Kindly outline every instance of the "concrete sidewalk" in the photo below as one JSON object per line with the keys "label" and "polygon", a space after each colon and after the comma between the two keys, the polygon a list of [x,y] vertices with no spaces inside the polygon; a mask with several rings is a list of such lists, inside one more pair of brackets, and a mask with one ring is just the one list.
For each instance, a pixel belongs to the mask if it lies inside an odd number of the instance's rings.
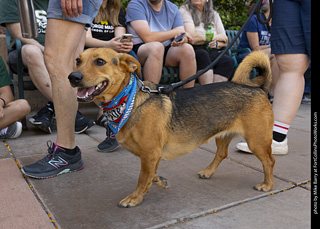
{"label": "concrete sidewalk", "polygon": [[[310,228],[311,207],[310,198],[311,163],[310,120],[311,106],[302,104],[289,132],[289,154],[285,156],[275,156],[276,162],[274,170],[275,187],[273,191],[265,193],[256,191],[252,188],[263,180],[262,164],[255,156],[235,151],[235,146],[242,138],[234,139],[230,145],[228,158],[222,162],[214,176],[208,180],[198,179],[197,172],[207,167],[212,160],[216,149],[215,140],[198,148],[192,154],[170,161],[161,161],[157,173],[167,178],[170,183],[170,189],[165,190],[153,185],[140,206],[127,209],[117,207],[118,202],[133,192],[137,184],[141,160],[121,147],[112,153],[101,153],[96,150],[97,145],[105,138],[105,129],[95,125],[84,134],[76,135],[76,142],[81,149],[85,167],[82,171],[71,173],[46,180],[24,179],[17,166],[31,164],[47,155],[46,140],[56,141],[56,132],[49,136],[31,127],[17,140],[7,140],[0,144],[0,228],[99,228],[160,228],[164,227],[181,228]],[[98,110],[90,108],[81,112],[93,119],[96,115]]]}

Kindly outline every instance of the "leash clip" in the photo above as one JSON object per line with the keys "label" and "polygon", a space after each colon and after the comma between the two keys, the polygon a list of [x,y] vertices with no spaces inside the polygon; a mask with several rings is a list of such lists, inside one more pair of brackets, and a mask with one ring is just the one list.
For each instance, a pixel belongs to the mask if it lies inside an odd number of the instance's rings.
{"label": "leash clip", "polygon": [[149,94],[152,93],[158,93],[158,90],[154,90],[147,86],[143,85],[142,84],[141,91]]}
{"label": "leash clip", "polygon": [[166,88],[162,86],[159,86],[158,89],[158,93],[162,94],[164,89]]}

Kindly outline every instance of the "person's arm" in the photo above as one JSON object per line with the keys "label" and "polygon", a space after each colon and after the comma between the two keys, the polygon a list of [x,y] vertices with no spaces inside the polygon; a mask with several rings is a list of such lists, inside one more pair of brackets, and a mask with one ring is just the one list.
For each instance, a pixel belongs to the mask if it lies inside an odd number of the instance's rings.
{"label": "person's arm", "polygon": [[10,83],[11,85],[11,80],[9,76],[8,72],[2,58],[0,56],[0,77],[1,81],[0,92],[0,108],[4,108],[6,105],[14,100],[14,98],[13,94],[11,90]]}
{"label": "person's arm", "polygon": [[116,27],[115,28],[115,32],[114,30],[115,36],[116,37],[122,37],[120,36],[126,33],[126,28],[122,26],[118,26]]}
{"label": "person's arm", "polygon": [[14,99],[11,89],[11,87],[9,86],[5,86],[0,88],[0,118],[2,118],[4,114],[4,107],[9,103],[13,101]]}
{"label": "person's arm", "polygon": [[[10,103],[10,102],[14,101],[14,97],[12,93],[11,88],[10,86],[3,86],[5,87],[1,87],[0,90],[0,98],[3,98],[5,100],[6,104]],[[0,101],[1,105],[3,101],[1,99]]]}
{"label": "person's arm", "polygon": [[218,45],[218,46],[215,48],[220,49],[223,47],[227,46],[228,42],[228,36],[227,38],[226,33],[220,16],[218,12],[215,11],[214,14],[214,21],[215,29],[217,32],[218,33],[214,35],[214,38]]}
{"label": "person's arm", "polygon": [[185,30],[183,29],[185,28],[177,27],[171,30],[165,31],[155,32],[151,32],[147,21],[143,20],[138,20],[134,21],[131,21],[130,23],[132,27],[140,38],[146,43],[155,41],[162,42],[173,38]]}
{"label": "person's arm", "polygon": [[257,51],[258,50],[264,50],[269,48],[269,46],[267,45],[260,46],[259,41],[259,37],[258,32],[246,32],[247,37],[251,50]]}
{"label": "person's arm", "polygon": [[107,48],[111,48],[119,52],[126,52],[126,53],[131,51],[133,46],[132,42],[128,42],[120,43],[119,41],[122,34],[125,34],[126,30],[124,27],[123,27],[120,26],[115,28],[115,37],[112,39],[108,41],[100,40],[92,37],[91,28],[89,28],[86,34],[86,38],[85,45],[87,47],[96,48],[100,48],[102,47]]}
{"label": "person's arm", "polygon": [[193,23],[185,22],[184,25],[184,27],[186,31],[187,32],[191,35],[192,39],[192,40],[191,44],[194,45],[204,45],[206,43],[206,39],[205,34],[202,34],[196,33],[194,24]]}
{"label": "person's arm", "polygon": [[6,23],[6,26],[10,34],[14,39],[19,38],[21,41],[23,45],[28,44],[36,45],[38,47],[42,50],[42,53],[44,50],[44,46],[39,43],[39,42],[33,39],[30,39],[22,37],[21,29],[20,24],[21,23]]}
{"label": "person's arm", "polygon": [[86,37],[85,44],[86,47],[95,48],[103,47],[108,48],[113,48],[113,47],[110,43],[112,42],[108,41],[100,40],[92,37],[92,34],[91,29],[90,27],[86,33]]}

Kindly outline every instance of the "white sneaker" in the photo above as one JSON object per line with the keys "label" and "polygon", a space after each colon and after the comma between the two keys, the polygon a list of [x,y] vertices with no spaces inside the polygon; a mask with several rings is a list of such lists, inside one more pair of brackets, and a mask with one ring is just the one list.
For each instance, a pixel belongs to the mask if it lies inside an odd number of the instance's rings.
{"label": "white sneaker", "polygon": [[[289,152],[288,151],[287,136],[282,142],[278,142],[274,140],[272,140],[272,146],[271,144],[272,150],[272,154],[275,155],[285,155]],[[249,148],[247,143],[245,142],[241,142],[236,145],[236,149],[237,149],[244,152],[251,153],[252,153]]]}
{"label": "white sneaker", "polygon": [[16,138],[20,136],[22,132],[22,123],[17,121],[18,122],[16,122],[4,129],[0,131],[0,139],[12,139]]}

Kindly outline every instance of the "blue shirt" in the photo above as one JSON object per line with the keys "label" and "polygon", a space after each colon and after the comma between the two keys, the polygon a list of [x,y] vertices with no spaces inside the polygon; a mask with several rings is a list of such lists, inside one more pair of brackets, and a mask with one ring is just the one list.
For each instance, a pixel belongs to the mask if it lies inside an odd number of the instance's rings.
{"label": "blue shirt", "polygon": [[[270,43],[271,34],[268,30],[267,26],[264,24],[262,24],[258,21],[257,16],[258,15],[253,15],[253,16],[245,28],[244,31],[241,36],[239,46],[238,44],[238,48],[251,48],[249,44],[246,32],[257,32],[259,37],[259,45],[261,46],[265,45],[269,45]],[[263,21],[263,14],[260,14],[260,17]]]}
{"label": "blue shirt", "polygon": [[[177,6],[169,1],[167,0],[163,0],[163,4],[160,11],[156,11],[152,8],[147,0],[131,0],[128,5],[126,13],[127,31],[133,35],[133,45],[143,43],[143,41],[136,33],[129,23],[132,21],[139,20],[143,20],[147,21],[151,32],[168,31],[180,26],[184,26],[181,15]],[[166,46],[170,45],[171,39],[162,43]]]}

